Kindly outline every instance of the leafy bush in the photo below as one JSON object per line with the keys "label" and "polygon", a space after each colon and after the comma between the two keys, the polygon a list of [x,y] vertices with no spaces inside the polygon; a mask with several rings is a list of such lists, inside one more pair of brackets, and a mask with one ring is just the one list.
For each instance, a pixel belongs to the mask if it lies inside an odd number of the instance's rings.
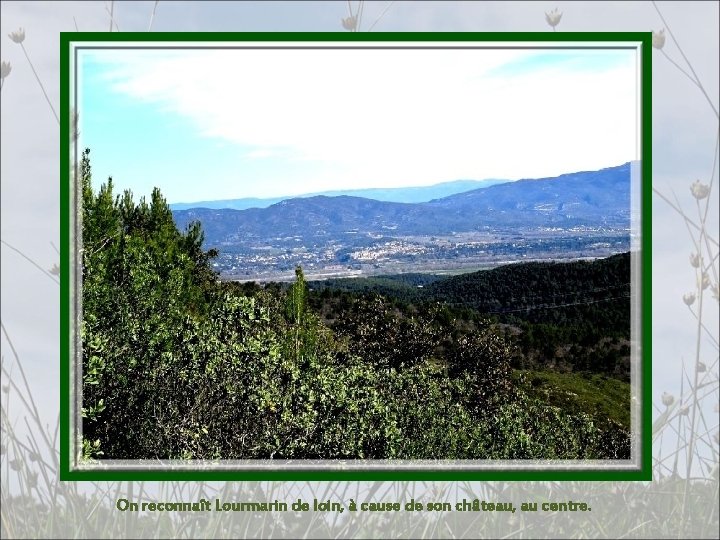
{"label": "leafy bush", "polygon": [[84,459],[137,459],[141,458],[224,459],[430,459],[618,457],[625,452],[623,429],[600,431],[586,415],[569,413],[528,396],[513,381],[510,361],[514,350],[511,342],[480,317],[461,329],[446,306],[425,304],[406,309],[379,295],[342,297],[342,314],[330,327],[308,305],[308,289],[301,267],[296,270],[296,281],[289,287],[225,284],[219,282],[209,263],[217,252],[203,250],[203,233],[196,222],[180,233],[158,188],[153,191],[149,205],[143,198],[136,205],[129,191],[114,197],[112,180],[93,193],[88,150],[82,158],[83,202],[82,438],[78,447]]}

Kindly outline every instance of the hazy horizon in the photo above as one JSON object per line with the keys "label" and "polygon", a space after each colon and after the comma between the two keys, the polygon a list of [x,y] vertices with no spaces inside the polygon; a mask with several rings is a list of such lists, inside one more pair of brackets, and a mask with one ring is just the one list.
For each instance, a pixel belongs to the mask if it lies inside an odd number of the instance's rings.
{"label": "hazy horizon", "polygon": [[571,172],[595,170],[637,159],[637,91],[636,51],[625,49],[409,49],[225,49],[115,50],[109,47],[79,52],[79,145],[90,148],[96,185],[111,177],[120,189],[129,189],[137,196],[147,196],[156,184],[172,204],[197,201],[289,197],[328,191],[429,186],[461,179],[516,179],[551,177]]}
{"label": "hazy horizon", "polygon": [[[169,206],[187,206],[199,203],[218,203],[242,200],[273,201],[295,198],[306,198],[316,196],[339,196],[347,193],[376,191],[380,192],[421,190],[453,185],[477,183],[482,185],[465,190],[459,190],[452,193],[458,193],[475,189],[479,189],[505,183],[510,183],[523,180],[541,179],[538,177],[526,178],[507,179],[497,178],[471,179],[459,179],[439,182],[427,185],[414,185],[395,187],[390,187],[370,185],[370,187],[346,189],[334,189],[315,192],[288,194],[271,197],[235,197],[220,199],[201,199],[190,201],[168,201]],[[600,170],[622,166],[624,163],[598,168]],[[571,174],[589,171],[568,171],[557,176],[562,176],[566,174]],[[371,196],[363,195],[368,198],[375,198]]]}

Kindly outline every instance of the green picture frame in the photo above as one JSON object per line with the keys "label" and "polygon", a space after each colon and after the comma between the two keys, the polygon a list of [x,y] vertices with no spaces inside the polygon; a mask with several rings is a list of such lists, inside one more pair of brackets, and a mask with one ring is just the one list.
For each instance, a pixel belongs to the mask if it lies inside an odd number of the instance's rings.
{"label": "green picture frame", "polygon": [[[651,481],[652,416],[651,393],[651,162],[651,68],[652,36],[651,32],[487,33],[216,33],[80,33],[60,33],[61,74],[60,153],[61,262],[60,266],[61,308],[60,447],[60,479],[67,481],[158,481],[173,480],[194,481],[269,480],[292,481],[430,481],[434,480],[501,481]],[[74,227],[77,223],[77,204],[72,171],[79,156],[73,155],[73,106],[76,70],[74,56],[80,47],[102,42],[120,47],[191,41],[205,44],[235,42],[239,45],[250,42],[281,42],[290,45],[312,42],[365,43],[369,46],[383,42],[414,49],[430,42],[451,42],[459,49],[491,43],[528,43],[528,47],[596,47],[599,41],[611,48],[632,47],[638,48],[640,61],[641,172],[639,273],[640,323],[637,328],[642,368],[632,375],[641,379],[641,412],[637,428],[639,452],[636,467],[619,469],[613,467],[509,469],[467,468],[440,466],[436,468],[358,469],[326,468],[270,469],[218,469],[207,463],[191,469],[144,468],[141,461],[136,467],[115,468],[101,465],[90,468],[74,467],[78,431],[77,408],[73,400],[73,370],[77,369],[75,353],[79,344],[73,317],[79,312],[78,287],[75,256],[81,246],[75,245]]]}

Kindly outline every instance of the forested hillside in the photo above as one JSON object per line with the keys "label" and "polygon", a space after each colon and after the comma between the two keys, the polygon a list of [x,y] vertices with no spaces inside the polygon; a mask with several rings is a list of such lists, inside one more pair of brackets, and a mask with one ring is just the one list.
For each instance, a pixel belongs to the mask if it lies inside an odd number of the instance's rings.
{"label": "forested hillside", "polygon": [[514,337],[489,319],[476,314],[467,319],[454,317],[453,308],[436,301],[422,306],[404,305],[382,295],[350,295],[343,297],[347,306],[331,315],[308,287],[300,267],[292,286],[220,283],[210,265],[217,252],[202,250],[203,234],[197,223],[180,232],[160,191],[154,190],[150,201],[134,201],[131,193],[114,194],[111,180],[93,193],[88,150],[81,161],[83,237],[82,264],[82,433],[78,449],[86,459],[246,459],[404,459],[575,458],[614,459],[630,457],[628,427],[600,410],[587,412],[539,390],[540,386],[511,367],[519,345]]}
{"label": "forested hillside", "polygon": [[402,310],[422,310],[433,304],[442,304],[446,319],[453,318],[471,325],[479,317],[489,318],[512,337],[518,348],[513,358],[515,368],[553,367],[568,371],[587,371],[610,374],[629,382],[630,298],[630,253],[625,253],[604,259],[592,261],[519,263],[450,277],[425,274],[405,274],[392,276],[319,281],[310,283],[318,298],[313,303],[329,319],[335,319],[349,302],[342,295],[378,294],[390,299]]}
{"label": "forested hillside", "polygon": [[542,365],[577,371],[589,371],[614,375],[629,382],[630,370],[630,253],[625,253],[600,260],[553,263],[530,263],[509,265],[490,271],[463,275],[432,283],[427,290],[428,298],[441,299],[453,305],[470,308],[479,312],[494,315],[496,319],[519,331],[519,344],[524,354],[518,364],[523,367]]}
{"label": "forested hillside", "polygon": [[449,304],[471,308],[483,313],[499,315],[502,320],[561,325],[571,325],[582,337],[604,335],[629,337],[630,319],[630,254],[626,253],[595,261],[553,262],[534,262],[508,265],[489,271],[482,271],[453,277],[431,283],[423,293],[430,299],[441,299]]}

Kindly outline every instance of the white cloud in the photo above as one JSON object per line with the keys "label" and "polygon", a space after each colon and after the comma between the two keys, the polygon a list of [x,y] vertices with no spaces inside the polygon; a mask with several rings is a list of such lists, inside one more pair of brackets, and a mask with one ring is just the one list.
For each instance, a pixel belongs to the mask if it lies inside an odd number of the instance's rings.
{"label": "white cloud", "polygon": [[513,178],[549,175],[613,165],[635,158],[635,77],[632,53],[628,52],[627,61],[597,70],[575,69],[572,63],[505,76],[492,75],[494,69],[526,57],[528,51],[510,50],[281,50],[133,51],[93,52],[94,58],[108,64],[107,81],[114,90],[190,119],[200,134],[240,145],[249,158],[270,157],[284,158],[296,170],[312,167],[315,189],[368,185],[418,185],[453,179],[495,177]]}

